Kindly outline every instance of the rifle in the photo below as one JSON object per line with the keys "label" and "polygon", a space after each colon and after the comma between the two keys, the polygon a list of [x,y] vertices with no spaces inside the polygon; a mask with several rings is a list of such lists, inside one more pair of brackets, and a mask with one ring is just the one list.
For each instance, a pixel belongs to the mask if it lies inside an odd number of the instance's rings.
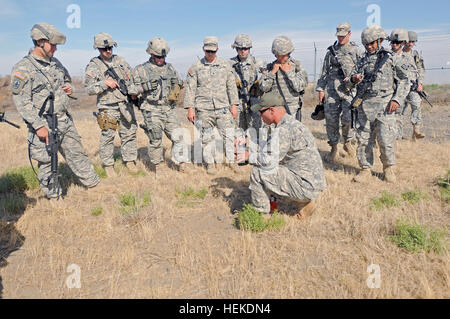
{"label": "rifle", "polygon": [[339,60],[335,49],[335,45],[337,44],[337,40],[333,45],[329,46],[327,49],[335,59],[336,62],[340,73],[345,78],[348,76],[345,73],[343,68],[342,65]]}
{"label": "rifle", "polygon": [[104,75],[109,77],[113,79],[117,82],[119,86],[118,88],[121,93],[125,96],[126,96],[129,103],[131,103],[137,107],[140,108],[138,99],[133,100],[129,94],[128,89],[126,85],[125,80],[120,78],[119,76],[112,67],[108,66],[104,61],[100,59],[107,67],[107,69],[104,74]]}
{"label": "rifle", "polygon": [[375,64],[373,72],[368,76],[364,77],[361,83],[357,84],[357,91],[356,95],[353,99],[351,105],[351,115],[352,119],[351,128],[356,128],[357,109],[372,91],[372,85],[378,75],[378,73],[392,54],[387,51],[383,49],[377,53],[378,55],[377,60]]}
{"label": "rifle", "polygon": [[242,64],[240,61],[233,65],[240,79],[241,83],[241,88],[239,94],[244,101],[244,105],[245,104],[243,107],[244,112],[246,112],[248,108],[248,104],[250,103],[250,96],[248,88],[248,81],[245,80],[243,71]]}
{"label": "rifle", "polygon": [[417,80],[413,82],[412,81],[411,91],[413,91],[417,92],[419,96],[427,102],[432,108],[434,107],[428,99],[428,95],[424,90],[420,91],[416,90],[418,89],[418,82]]}
{"label": "rifle", "polygon": [[40,113],[44,110],[47,103],[49,100],[50,106],[46,116],[49,127],[49,144],[45,147],[51,159],[51,174],[49,178],[47,183],[49,190],[57,188],[59,184],[58,181],[58,157],[59,139],[58,120],[57,115],[54,109],[54,95],[52,91],[44,103]]}
{"label": "rifle", "polygon": [[20,126],[5,119],[5,113],[0,113],[0,122],[4,122],[18,129],[20,129]]}

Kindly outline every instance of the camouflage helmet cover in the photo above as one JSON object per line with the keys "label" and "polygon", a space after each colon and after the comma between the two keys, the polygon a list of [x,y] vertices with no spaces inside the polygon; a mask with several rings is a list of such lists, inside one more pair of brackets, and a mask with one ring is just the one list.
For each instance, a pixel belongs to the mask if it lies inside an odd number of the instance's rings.
{"label": "camouflage helmet cover", "polygon": [[170,50],[170,49],[167,43],[163,38],[156,37],[149,41],[148,46],[146,52],[151,55],[152,54],[158,56],[167,56]]}
{"label": "camouflage helmet cover", "polygon": [[409,41],[408,32],[404,29],[396,29],[392,31],[390,37],[389,35],[389,39],[392,43],[392,41],[401,41],[399,42],[405,41]]}
{"label": "camouflage helmet cover", "polygon": [[31,38],[35,41],[42,40],[42,39],[47,40],[52,44],[56,45],[59,44],[64,44],[66,41],[66,37],[54,26],[50,24],[41,22],[34,25],[31,30],[30,34]]}
{"label": "camouflage helmet cover", "polygon": [[412,41],[417,42],[418,40],[418,36],[416,32],[412,31],[408,31],[408,35],[409,41]]}
{"label": "camouflage helmet cover", "polygon": [[101,32],[103,33],[98,33],[94,38],[94,49],[109,47],[113,47],[111,46],[117,47],[117,44],[108,33]]}
{"label": "camouflage helmet cover", "polygon": [[363,44],[366,45],[379,39],[385,39],[387,36],[383,29],[380,26],[376,25],[371,25],[363,30],[361,34],[361,39]]}
{"label": "camouflage helmet cover", "polygon": [[289,54],[293,52],[294,51],[294,47],[292,42],[288,37],[284,36],[280,36],[276,38],[275,39],[272,44],[272,52],[275,56],[279,56]]}
{"label": "camouflage helmet cover", "polygon": [[240,34],[238,35],[237,35],[234,42],[231,46],[233,49],[238,48],[251,48],[252,46],[252,42],[249,35],[244,34]]}

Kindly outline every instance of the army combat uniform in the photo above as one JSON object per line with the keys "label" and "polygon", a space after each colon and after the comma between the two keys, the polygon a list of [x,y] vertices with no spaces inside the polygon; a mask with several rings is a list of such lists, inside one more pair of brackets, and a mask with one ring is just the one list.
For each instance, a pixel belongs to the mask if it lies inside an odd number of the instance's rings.
{"label": "army combat uniform", "polygon": [[[230,110],[231,105],[238,105],[239,101],[235,78],[228,61],[217,56],[214,62],[210,63],[204,58],[192,65],[187,74],[185,97],[184,102],[185,108],[191,107],[195,109],[197,116],[197,123],[201,127],[202,133],[203,161],[209,164],[214,164],[214,149],[212,152],[205,146],[210,144],[214,139],[214,134],[213,130],[216,126],[226,145],[233,145],[235,123]],[[227,158],[235,155],[227,154]]]}
{"label": "army combat uniform", "polygon": [[[425,69],[423,59],[419,54],[417,50],[413,50],[409,52],[402,52],[405,56],[409,57],[410,65],[410,77],[411,85],[413,82],[424,83],[425,75]],[[416,91],[410,91],[406,99],[404,107],[406,109],[409,103],[411,106],[411,112],[410,121],[413,126],[420,126],[422,123],[421,102],[421,98]]]}
{"label": "army combat uniform", "polygon": [[[134,80],[140,94],[141,94],[140,103],[140,108],[142,112],[147,130],[146,132],[149,138],[150,145],[148,150],[151,163],[156,165],[163,161],[163,149],[162,145],[163,131],[173,144],[172,157],[177,164],[179,162],[174,154],[183,149],[183,136],[174,136],[175,130],[181,127],[180,121],[177,118],[175,110],[178,94],[183,83],[173,66],[169,63],[159,66],[151,59],[143,64],[137,66],[134,71]],[[158,39],[152,39],[153,42],[161,41]]]}
{"label": "army combat uniform", "polygon": [[316,91],[320,92],[326,89],[328,93],[328,97],[324,106],[324,110],[326,123],[326,129],[328,137],[328,144],[331,146],[338,144],[340,139],[339,124],[339,120],[341,120],[342,126],[342,135],[345,143],[349,142],[354,138],[355,132],[351,128],[351,103],[353,98],[352,94],[352,90],[347,89],[345,85],[344,80],[350,73],[353,69],[360,55],[358,47],[355,43],[350,42],[343,46],[337,43],[334,46],[337,58],[328,50],[324,59],[322,71],[321,75],[318,81]]}
{"label": "army combat uniform", "polygon": [[[61,87],[65,85],[71,85],[71,79],[67,71],[57,58],[41,58],[31,53],[13,67],[10,87],[15,105],[28,127],[28,138],[30,157],[38,162],[38,178],[41,189],[45,194],[47,198],[57,198],[63,193],[58,181],[53,187],[49,187],[51,172],[51,158],[46,149],[46,143],[37,136],[36,131],[44,126],[50,129],[48,124],[50,101],[43,105],[52,92],[54,96],[54,111],[57,115],[59,136],[59,151],[63,156],[72,171],[83,185],[87,187],[93,187],[99,183],[99,177],[95,172],[93,166],[82,145],[81,138],[76,129],[72,118],[68,111],[69,103],[69,97]],[[43,39],[37,35],[43,30],[50,33],[50,41],[52,41],[51,34],[57,32],[56,28],[46,23],[41,23],[32,28],[32,39],[37,40]],[[66,41],[64,36],[64,42],[56,42],[62,44]]]}
{"label": "army combat uniform", "polygon": [[[257,155],[256,162],[251,172],[250,181],[250,185],[252,204],[256,207],[258,211],[266,213],[270,212],[270,205],[268,192],[272,192],[280,196],[288,197],[292,198],[298,202],[305,203],[312,201],[317,198],[326,187],[326,183],[322,161],[313,136],[307,127],[288,114],[285,114],[275,128],[277,132],[270,135],[266,143],[260,144],[260,149]],[[278,148],[271,144],[276,144],[277,139],[279,146]],[[278,137],[274,138],[274,134]]]}
{"label": "army combat uniform", "polygon": [[89,95],[97,95],[97,105],[99,112],[99,116],[103,118],[103,121],[99,120],[99,124],[102,122],[99,152],[104,167],[114,166],[114,139],[117,129],[121,140],[121,153],[123,162],[134,162],[137,158],[137,147],[136,134],[137,128],[135,114],[132,106],[127,100],[127,96],[123,95],[118,88],[112,89],[105,84],[106,75],[105,74],[108,68],[112,68],[125,83],[128,90],[129,95],[137,95],[138,93],[133,81],[132,74],[132,69],[124,59],[113,54],[111,61],[105,61],[98,57],[93,58],[87,66],[85,74],[85,87]]}

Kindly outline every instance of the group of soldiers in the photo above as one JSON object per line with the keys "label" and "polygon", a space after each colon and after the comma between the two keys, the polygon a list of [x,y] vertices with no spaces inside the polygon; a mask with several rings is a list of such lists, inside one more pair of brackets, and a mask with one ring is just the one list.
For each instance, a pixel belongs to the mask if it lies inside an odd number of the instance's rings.
{"label": "group of soldiers", "polygon": [[[137,149],[135,105],[142,113],[145,122],[142,126],[149,138],[148,153],[157,175],[163,160],[163,132],[172,141],[172,158],[184,149],[184,139],[174,131],[182,126],[174,111],[181,89],[185,88],[184,107],[187,111],[187,119],[201,131],[203,158],[208,174],[216,174],[217,156],[206,147],[214,141],[214,128],[218,130],[224,144],[233,145],[233,160],[225,165],[239,173],[238,163],[247,162],[253,156],[250,184],[252,203],[261,212],[270,213],[269,194],[290,197],[300,204],[299,217],[303,218],[312,212],[314,201],[326,187],[323,165],[313,135],[302,122],[302,96],[308,83],[307,75],[300,62],[290,57],[295,48],[289,37],[279,36],[272,43],[273,62],[267,64],[251,55],[252,41],[248,35],[239,34],[232,45],[238,54],[228,61],[217,56],[219,42],[217,37],[207,36],[203,42],[204,57],[190,66],[184,83],[174,67],[165,60],[171,48],[163,38],[154,38],[148,43],[147,52],[151,57],[148,61],[133,68],[121,57],[112,53],[117,44],[108,33],[100,33],[94,36],[94,49],[98,49],[99,55],[90,60],[85,73],[85,86],[89,95],[96,95],[98,111],[95,115],[101,130],[99,155],[108,176],[114,176],[114,140],[117,130],[121,141],[121,154],[123,162],[131,173],[136,172]],[[354,181],[362,181],[371,175],[370,168],[373,164],[373,146],[378,142],[386,180],[393,183],[396,178],[391,166],[395,165],[394,140],[401,135],[401,127],[398,123],[406,100],[413,108],[412,122],[416,139],[424,137],[420,130],[420,100],[411,88],[411,82],[418,82],[417,90],[421,91],[424,73],[422,60],[412,48],[418,36],[414,33],[395,29],[391,35],[392,51],[385,50],[381,45],[386,35],[380,26],[366,27],[361,36],[366,51],[363,55],[350,39],[350,24],[344,23],[337,27],[337,40],[327,51],[317,89],[320,103],[324,103],[324,114],[332,161],[337,159],[341,125],[345,152],[352,157],[355,152],[352,145],[356,132],[358,140],[357,155],[361,169]],[[83,185],[89,188],[95,187],[100,181],[84,149],[68,109],[73,90],[68,72],[54,56],[57,46],[65,43],[66,37],[52,25],[38,22],[30,31],[34,46],[29,54],[14,66],[11,79],[11,89],[15,105],[27,125],[30,157],[38,162],[40,187],[48,198],[59,198],[62,192],[60,185],[49,187],[51,161],[47,149],[49,143],[48,100],[51,95],[58,121],[59,139],[59,150],[74,173]],[[250,128],[269,131],[267,140],[260,139],[256,154],[251,154],[245,132]],[[186,163],[174,160],[180,171],[186,171]],[[237,152],[238,146],[243,147],[243,152]]]}

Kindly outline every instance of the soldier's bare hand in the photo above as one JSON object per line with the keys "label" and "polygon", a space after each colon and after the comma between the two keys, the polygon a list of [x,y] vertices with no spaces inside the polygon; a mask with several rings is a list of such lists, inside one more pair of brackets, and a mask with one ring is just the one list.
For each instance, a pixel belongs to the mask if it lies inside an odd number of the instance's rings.
{"label": "soldier's bare hand", "polygon": [[319,91],[318,95],[319,99],[319,104],[323,103],[324,102],[325,94],[323,91]]}
{"label": "soldier's bare hand", "polygon": [[279,71],[281,64],[279,63],[274,63],[272,69],[271,73],[272,72],[274,74],[275,74]]}
{"label": "soldier's bare hand", "polygon": [[352,78],[352,82],[355,83],[360,83],[362,81],[363,77],[363,75],[361,74],[355,74]]}
{"label": "soldier's bare hand", "polygon": [[61,88],[66,94],[70,96],[71,94],[72,96],[73,91],[72,87],[70,86],[72,85],[66,84],[63,86],[61,86]]}
{"label": "soldier's bare hand", "polygon": [[417,91],[419,92],[423,91],[423,86],[420,82],[418,85]]}
{"label": "soldier's bare hand", "polygon": [[292,67],[292,65],[288,62],[285,63],[280,65],[280,69],[284,72],[286,73],[290,71]]}
{"label": "soldier's bare hand", "polygon": [[49,143],[49,134],[48,129],[44,126],[36,130],[36,133],[38,137],[42,140],[45,140],[47,146]]}
{"label": "soldier's bare hand", "polygon": [[187,117],[190,122],[194,124],[196,116],[195,117],[195,113],[194,109],[190,108],[188,108],[188,112]]}
{"label": "soldier's bare hand", "polygon": [[395,101],[390,101],[389,106],[389,112],[390,114],[396,111],[397,111],[397,110],[399,106],[399,104]]}
{"label": "soldier's bare hand", "polygon": [[236,119],[238,115],[237,109],[237,105],[232,105],[230,111],[232,115],[233,119]]}
{"label": "soldier's bare hand", "polygon": [[120,86],[119,85],[115,80],[114,80],[110,78],[105,79],[105,83],[109,88],[114,89]]}

